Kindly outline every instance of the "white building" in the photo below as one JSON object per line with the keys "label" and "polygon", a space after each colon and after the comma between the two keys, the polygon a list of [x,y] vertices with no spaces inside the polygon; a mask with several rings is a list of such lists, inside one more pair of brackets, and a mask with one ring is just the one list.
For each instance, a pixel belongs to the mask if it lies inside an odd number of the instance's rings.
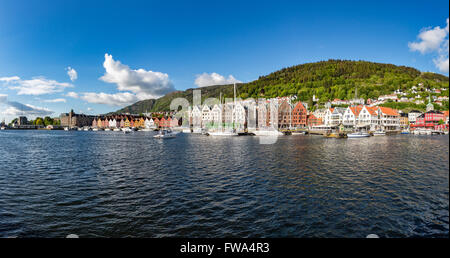
{"label": "white building", "polygon": [[191,118],[193,128],[202,128],[202,114],[201,107],[197,105],[193,107],[191,112],[190,113],[190,120]]}
{"label": "white building", "polygon": [[204,129],[206,125],[212,120],[211,117],[211,110],[209,106],[205,104],[204,104],[201,111],[202,115],[202,126]]}
{"label": "white building", "polygon": [[408,113],[408,121],[411,123],[416,123],[417,117],[418,117],[423,113],[417,110],[413,110]]}
{"label": "white building", "polygon": [[380,118],[380,123],[381,129],[385,130],[386,131],[393,131],[400,130],[400,114],[395,110],[390,108],[384,107],[378,107],[377,112]]}
{"label": "white building", "polygon": [[148,116],[145,120],[144,125],[146,129],[152,129],[156,128],[156,126],[152,118],[148,118]]}
{"label": "white building", "polygon": [[110,128],[114,128],[118,127],[117,124],[117,120],[115,119],[109,119],[108,124],[109,122],[109,126]]}
{"label": "white building", "polygon": [[322,109],[318,109],[313,112],[314,116],[319,119],[321,119],[323,121],[325,120],[325,116],[327,111],[327,109],[323,108]]}
{"label": "white building", "polygon": [[236,102],[236,105],[233,110],[233,120],[235,124],[235,127],[239,129],[239,130],[243,130],[245,125],[246,121],[247,114],[246,109],[242,104],[241,102]]}
{"label": "white building", "polygon": [[343,120],[343,116],[345,112],[346,108],[341,108],[337,107],[335,108],[329,108],[326,113],[325,116],[324,124],[328,126],[337,126],[341,124]]}
{"label": "white building", "polygon": [[213,123],[214,127],[218,128],[222,128],[223,122],[223,108],[221,104],[215,104],[212,109],[210,113],[211,122]]}

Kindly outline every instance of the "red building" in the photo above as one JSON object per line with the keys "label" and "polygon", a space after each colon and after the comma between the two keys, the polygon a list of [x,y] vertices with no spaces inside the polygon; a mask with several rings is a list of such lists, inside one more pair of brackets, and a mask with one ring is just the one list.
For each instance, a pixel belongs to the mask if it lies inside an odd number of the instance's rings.
{"label": "red building", "polygon": [[432,110],[421,115],[416,118],[416,123],[411,125],[412,128],[416,128],[435,129],[448,129],[448,125],[449,124],[440,126],[439,123],[441,121],[445,123],[445,119],[444,113],[438,111]]}
{"label": "red building", "polygon": [[158,128],[160,127],[160,120],[159,119],[155,117],[156,118],[153,118],[155,126]]}
{"label": "red building", "polygon": [[322,119],[318,118],[312,114],[309,114],[307,117],[307,125],[310,126],[316,126],[321,125],[323,124]]}
{"label": "red building", "polygon": [[307,111],[303,104],[299,101],[294,108],[292,112],[292,126],[297,127],[306,127],[307,123]]}

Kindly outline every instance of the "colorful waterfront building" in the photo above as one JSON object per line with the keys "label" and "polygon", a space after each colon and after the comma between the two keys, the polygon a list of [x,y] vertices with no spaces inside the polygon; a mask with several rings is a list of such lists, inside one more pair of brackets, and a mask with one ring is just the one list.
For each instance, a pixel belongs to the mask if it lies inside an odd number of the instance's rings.
{"label": "colorful waterfront building", "polygon": [[162,117],[159,121],[159,127],[165,128],[166,126],[166,121],[165,117]]}
{"label": "colorful waterfront building", "polygon": [[307,124],[309,127],[318,126],[323,124],[322,119],[316,117],[314,114],[310,113],[311,114],[307,115]]}
{"label": "colorful waterfront building", "polygon": [[445,124],[445,120],[444,113],[435,110],[431,110],[417,117],[415,125],[411,125],[412,128],[416,129],[420,128],[421,129],[436,129],[434,130],[443,129],[448,129],[448,124]]}
{"label": "colorful waterfront building", "polygon": [[103,122],[102,120],[102,127],[104,128],[108,128],[109,126],[109,120],[107,118],[104,118]]}
{"label": "colorful waterfront building", "polygon": [[306,127],[307,125],[307,111],[301,101],[299,101],[296,105],[292,111],[292,126],[297,128],[300,127]]}
{"label": "colorful waterfront building", "polygon": [[153,117],[154,124],[156,127],[157,128],[161,127],[160,126],[160,121],[156,116],[154,119]]}
{"label": "colorful waterfront building", "polygon": [[282,100],[281,103],[278,108],[278,128],[289,128],[292,124],[292,108],[290,104],[289,104],[287,100]]}
{"label": "colorful waterfront building", "polygon": [[124,121],[124,126],[122,127],[131,127],[131,124],[129,119],[128,118],[127,116]]}
{"label": "colorful waterfront building", "polygon": [[102,128],[103,127],[103,123],[100,117],[97,119],[97,126],[98,128]]}
{"label": "colorful waterfront building", "polygon": [[403,129],[408,128],[409,124],[408,115],[407,113],[401,113],[400,116],[400,127]]}

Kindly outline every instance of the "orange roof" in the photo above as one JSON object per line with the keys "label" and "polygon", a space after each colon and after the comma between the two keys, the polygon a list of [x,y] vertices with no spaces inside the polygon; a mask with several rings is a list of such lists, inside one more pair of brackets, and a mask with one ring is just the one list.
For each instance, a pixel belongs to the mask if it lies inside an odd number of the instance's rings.
{"label": "orange roof", "polygon": [[358,116],[363,107],[362,105],[358,105],[360,106],[350,107],[350,109],[356,117],[357,116]]}
{"label": "orange roof", "polygon": [[449,111],[444,111],[443,114],[444,112],[444,117],[448,117],[449,115]]}
{"label": "orange roof", "polygon": [[334,108],[331,108],[329,109],[331,113],[332,112],[334,111]]}
{"label": "orange roof", "polygon": [[374,106],[374,107],[365,106],[367,107],[366,108],[371,115],[377,115],[376,111],[377,109],[378,108]]}
{"label": "orange roof", "polygon": [[398,114],[397,110],[391,108],[385,107],[379,107],[382,113],[387,115],[394,116],[399,116],[399,112]]}

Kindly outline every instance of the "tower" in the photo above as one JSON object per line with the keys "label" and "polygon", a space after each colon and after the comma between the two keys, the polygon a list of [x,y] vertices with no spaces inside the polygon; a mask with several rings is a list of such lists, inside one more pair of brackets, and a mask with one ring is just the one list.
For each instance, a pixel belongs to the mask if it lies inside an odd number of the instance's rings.
{"label": "tower", "polygon": [[426,107],[426,112],[431,111],[435,110],[434,109],[434,106],[431,101],[431,97],[429,94],[428,103]]}

